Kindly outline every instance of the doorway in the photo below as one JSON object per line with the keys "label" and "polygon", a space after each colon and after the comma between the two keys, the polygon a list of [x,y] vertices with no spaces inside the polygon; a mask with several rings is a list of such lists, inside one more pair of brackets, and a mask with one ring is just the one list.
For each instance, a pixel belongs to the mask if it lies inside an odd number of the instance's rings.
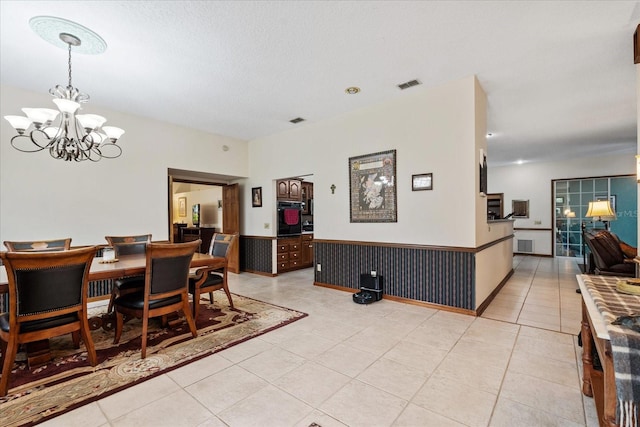
{"label": "doorway", "polygon": [[[206,253],[214,233],[237,234],[239,239],[240,226],[239,195],[238,184],[231,182],[242,178],[236,177],[181,170],[168,169],[168,224],[170,240],[174,242],[180,242],[191,241],[199,239],[203,242],[199,251]],[[239,241],[233,248],[229,256],[228,270],[239,274]]]}

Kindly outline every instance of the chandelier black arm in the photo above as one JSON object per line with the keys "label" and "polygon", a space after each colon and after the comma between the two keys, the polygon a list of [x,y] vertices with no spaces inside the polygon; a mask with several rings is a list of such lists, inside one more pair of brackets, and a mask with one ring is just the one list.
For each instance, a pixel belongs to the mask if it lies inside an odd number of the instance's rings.
{"label": "chandelier black arm", "polygon": [[[11,138],[11,144],[13,148],[19,151],[27,153],[32,153],[41,151],[45,149],[49,148],[49,143],[44,145],[40,145],[34,138],[34,132],[40,132],[46,136],[46,134],[39,130],[35,130],[28,135],[24,134],[18,134]],[[15,143],[22,140],[21,138],[28,140],[36,147],[30,150],[19,148]]]}

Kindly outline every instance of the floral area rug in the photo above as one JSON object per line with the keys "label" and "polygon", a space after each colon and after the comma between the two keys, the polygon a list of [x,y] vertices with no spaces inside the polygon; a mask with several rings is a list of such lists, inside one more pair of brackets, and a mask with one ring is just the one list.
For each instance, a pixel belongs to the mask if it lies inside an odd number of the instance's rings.
{"label": "floral area rug", "polygon": [[[304,313],[233,294],[234,309],[229,308],[226,296],[220,290],[213,294],[215,303],[211,306],[206,299],[201,300],[198,319],[198,337],[193,339],[184,320],[177,321],[177,325],[161,328],[160,318],[150,320],[146,359],[140,359],[141,331],[141,320],[135,319],[126,322],[119,345],[113,345],[114,332],[101,329],[91,331],[98,357],[98,365],[91,368],[83,345],[74,350],[70,335],[50,339],[50,347],[54,357],[51,362],[31,369],[18,356],[10,380],[8,396],[0,398],[0,426],[33,425],[109,395],[128,387],[207,356],[305,317]],[[100,315],[107,307],[90,310],[90,316]]]}

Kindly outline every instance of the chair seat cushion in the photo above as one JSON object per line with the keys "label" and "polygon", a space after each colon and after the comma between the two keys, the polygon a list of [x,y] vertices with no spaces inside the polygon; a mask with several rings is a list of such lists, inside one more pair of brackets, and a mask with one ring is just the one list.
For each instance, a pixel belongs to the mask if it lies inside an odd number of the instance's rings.
{"label": "chair seat cushion", "polygon": [[[31,332],[56,327],[75,322],[79,320],[77,313],[74,313],[41,320],[36,320],[22,323],[20,333]],[[5,313],[0,316],[0,330],[9,333],[9,313]]]}
{"label": "chair seat cushion", "polygon": [[[114,306],[137,310],[142,310],[144,306],[144,292],[133,292],[135,293],[130,293],[115,299]],[[175,296],[158,300],[152,300],[149,305],[149,309],[154,309],[174,304],[181,301],[181,296]]]}
{"label": "chair seat cushion", "polygon": [[120,290],[126,290],[138,288],[144,288],[145,282],[145,278],[144,274],[139,276],[134,276],[126,277],[114,280],[114,285]]}
{"label": "chair seat cushion", "polygon": [[[208,276],[204,282],[200,286],[201,289],[222,284],[223,282],[223,275],[213,272],[208,272]],[[189,292],[193,293],[197,279],[195,278],[189,278]]]}

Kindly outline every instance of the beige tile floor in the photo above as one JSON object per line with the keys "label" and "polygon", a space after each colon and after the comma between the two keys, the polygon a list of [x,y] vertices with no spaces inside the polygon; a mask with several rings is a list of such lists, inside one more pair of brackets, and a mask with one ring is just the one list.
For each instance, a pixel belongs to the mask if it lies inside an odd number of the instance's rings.
{"label": "beige tile floor", "polygon": [[353,304],[348,293],[312,286],[312,270],[298,271],[272,278],[248,274],[232,275],[230,285],[233,292],[307,312],[309,317],[48,421],[46,426],[242,426],[308,426],[314,422],[324,427],[343,426],[506,426],[510,427],[557,426],[596,426],[594,403],[580,393],[580,349],[575,338],[579,330],[580,296],[575,293],[578,268],[574,261],[562,258],[514,257],[515,274],[480,318],[384,300],[368,306]]}

